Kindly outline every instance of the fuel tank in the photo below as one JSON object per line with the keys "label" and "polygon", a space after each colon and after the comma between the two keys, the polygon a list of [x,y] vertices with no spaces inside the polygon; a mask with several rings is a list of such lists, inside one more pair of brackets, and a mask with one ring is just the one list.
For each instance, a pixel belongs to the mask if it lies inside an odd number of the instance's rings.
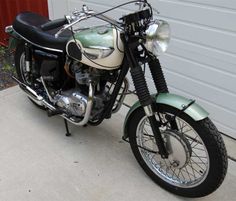
{"label": "fuel tank", "polygon": [[75,33],[74,38],[72,37],[68,42],[66,48],[67,53],[70,57],[83,63],[89,66],[94,67],[100,69],[111,70],[119,68],[123,60],[124,55],[123,50],[123,44],[120,38],[120,31],[111,26],[106,25],[106,26],[103,25],[81,30]]}

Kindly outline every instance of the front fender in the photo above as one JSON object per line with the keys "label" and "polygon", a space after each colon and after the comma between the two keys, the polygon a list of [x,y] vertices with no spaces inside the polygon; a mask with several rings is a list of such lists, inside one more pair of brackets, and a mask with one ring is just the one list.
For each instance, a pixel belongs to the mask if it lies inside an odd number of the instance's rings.
{"label": "front fender", "polygon": [[[156,103],[163,104],[174,107],[175,108],[181,110],[192,101],[184,97],[177,95],[169,93],[161,93],[156,96],[154,96],[156,101]],[[199,121],[205,119],[210,114],[199,105],[196,103],[194,103],[188,107],[184,112],[185,113],[189,116],[196,121]],[[131,117],[135,110],[139,109],[141,106],[140,102],[138,100],[130,109],[125,119],[124,126],[124,134],[123,138],[125,139],[128,138],[127,126]]]}

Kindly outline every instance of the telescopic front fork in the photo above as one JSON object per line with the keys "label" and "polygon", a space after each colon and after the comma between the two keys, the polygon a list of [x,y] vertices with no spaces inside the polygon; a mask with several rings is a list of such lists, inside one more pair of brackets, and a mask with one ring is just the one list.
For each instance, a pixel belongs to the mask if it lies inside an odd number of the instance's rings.
{"label": "telescopic front fork", "polygon": [[[154,55],[150,55],[150,60],[148,64],[149,64],[150,71],[155,85],[156,89],[158,93],[169,93],[167,85],[161,65],[159,61]],[[174,130],[178,130],[178,127],[175,119],[169,120],[171,119],[167,119],[167,121],[170,121],[171,128]]]}
{"label": "telescopic front fork", "polygon": [[154,101],[150,94],[144,75],[144,74],[141,67],[133,56],[132,49],[128,48],[127,47],[128,52],[127,57],[128,58],[131,69],[131,74],[134,85],[140,102],[142,107],[143,107],[146,114],[149,120],[154,136],[159,152],[162,158],[168,158],[168,153],[163,139],[161,133],[159,129],[160,123],[156,120],[155,113],[153,110]]}

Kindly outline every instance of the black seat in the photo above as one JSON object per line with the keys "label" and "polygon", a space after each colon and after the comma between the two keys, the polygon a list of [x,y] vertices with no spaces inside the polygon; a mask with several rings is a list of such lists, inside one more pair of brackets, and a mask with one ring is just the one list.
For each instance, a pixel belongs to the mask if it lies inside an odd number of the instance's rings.
{"label": "black seat", "polygon": [[50,21],[50,20],[45,17],[35,13],[29,12],[23,12],[16,16],[16,18],[13,24],[13,27],[15,31],[29,41],[30,41],[36,45],[46,48],[54,49],[62,51],[66,50],[65,49],[66,44],[68,40],[72,35],[70,31],[66,31],[57,38],[53,35],[62,27],[48,31],[44,31],[41,29],[41,25],[42,25]]}

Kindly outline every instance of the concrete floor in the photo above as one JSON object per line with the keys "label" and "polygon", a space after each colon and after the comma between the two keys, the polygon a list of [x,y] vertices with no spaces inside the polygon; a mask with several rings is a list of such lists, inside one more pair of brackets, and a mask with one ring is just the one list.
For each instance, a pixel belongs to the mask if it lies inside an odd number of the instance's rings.
{"label": "concrete floor", "polygon": [[[83,128],[70,125],[72,137],[65,137],[65,131],[63,121],[60,117],[48,118],[45,113],[32,105],[17,87],[14,87],[0,92],[0,126],[1,130],[0,137],[0,201],[91,201],[144,201],[169,200],[173,201],[182,200],[192,200],[173,195],[160,188],[147,177],[136,161],[130,149],[129,145],[121,140],[123,122],[126,108],[114,116],[97,127],[89,127]],[[229,161],[229,167],[227,176],[222,186],[214,193],[209,196],[197,200],[225,200],[223,201],[232,200],[236,197],[236,163]]]}

